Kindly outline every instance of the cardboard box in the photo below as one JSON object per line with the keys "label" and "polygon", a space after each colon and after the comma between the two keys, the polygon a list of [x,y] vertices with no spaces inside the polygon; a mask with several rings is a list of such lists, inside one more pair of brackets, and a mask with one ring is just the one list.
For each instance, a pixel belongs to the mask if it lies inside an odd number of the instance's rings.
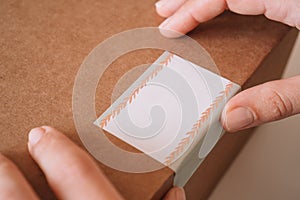
{"label": "cardboard box", "polygon": [[[53,126],[67,134],[77,144],[82,145],[74,127],[72,112],[72,93],[73,85],[77,71],[84,58],[97,44],[116,33],[133,28],[142,27],[156,26],[163,20],[155,14],[154,1],[150,0],[141,2],[130,0],[123,1],[113,0],[111,1],[91,1],[87,2],[55,1],[3,2],[1,6],[0,18],[2,22],[0,26],[1,34],[0,40],[1,92],[1,136],[0,151],[16,163],[42,199],[54,199],[53,193],[48,186],[44,176],[27,152],[27,133],[33,127],[47,124]],[[297,34],[296,30],[284,25],[270,21],[262,16],[241,16],[227,12],[211,21],[200,25],[197,29],[190,33],[191,37],[197,40],[212,56],[224,77],[241,85],[244,89],[269,80],[280,78]],[[239,151],[250,135],[251,129],[239,134],[226,134],[219,142],[187,184],[185,188],[188,199],[206,199],[209,195],[213,188]],[[134,174],[117,171],[99,163],[99,165],[108,177],[126,199],[160,199],[172,185],[174,174],[172,170],[166,168],[153,172],[141,174]],[[110,104],[110,95],[119,77],[134,66],[144,63],[151,63],[160,55],[162,51],[150,50],[144,50],[130,53],[121,57],[112,64],[100,81],[107,86],[106,90],[97,89],[96,107],[99,116]],[[113,137],[109,136],[111,140],[123,148],[133,150],[131,147]]]}

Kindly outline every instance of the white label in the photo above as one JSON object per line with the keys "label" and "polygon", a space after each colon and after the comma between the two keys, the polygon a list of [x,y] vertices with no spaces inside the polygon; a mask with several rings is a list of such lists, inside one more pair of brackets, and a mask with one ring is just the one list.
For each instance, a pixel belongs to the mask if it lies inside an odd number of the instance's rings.
{"label": "white label", "polygon": [[96,120],[95,124],[117,137],[135,147],[160,162],[168,166],[190,151],[193,144],[202,142],[201,146],[198,150],[198,155],[201,159],[205,157],[217,142],[222,133],[222,128],[219,122],[220,114],[227,100],[240,89],[240,86],[218,75],[168,52],[164,52],[158,59]]}

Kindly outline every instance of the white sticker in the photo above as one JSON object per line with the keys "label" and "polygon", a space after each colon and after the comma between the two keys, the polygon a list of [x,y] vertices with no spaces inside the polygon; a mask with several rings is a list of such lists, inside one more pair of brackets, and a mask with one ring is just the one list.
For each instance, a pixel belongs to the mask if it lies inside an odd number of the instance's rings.
{"label": "white sticker", "polygon": [[[240,86],[218,75],[168,52],[165,52],[98,118],[95,122],[95,124],[117,137],[164,164],[170,166],[177,160],[184,160],[183,156],[187,155],[194,147],[198,147],[198,159],[202,159],[207,156],[222,134],[223,130],[219,122],[219,118],[226,101],[240,89]],[[181,165],[177,163],[175,167],[170,167],[173,169]],[[200,148],[199,145],[194,145],[201,143]]]}

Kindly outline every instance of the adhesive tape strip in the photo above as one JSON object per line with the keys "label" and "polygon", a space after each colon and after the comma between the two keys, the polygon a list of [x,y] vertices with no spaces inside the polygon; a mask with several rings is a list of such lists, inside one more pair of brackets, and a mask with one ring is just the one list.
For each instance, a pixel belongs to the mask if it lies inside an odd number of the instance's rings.
{"label": "adhesive tape strip", "polygon": [[156,160],[172,169],[175,173],[174,185],[183,187],[215,145],[223,133],[223,129],[219,121],[222,110],[229,98],[233,96],[240,88],[240,86],[218,75],[166,51],[138,79],[120,96],[118,100],[95,121],[95,124],[117,137],[140,150]]}

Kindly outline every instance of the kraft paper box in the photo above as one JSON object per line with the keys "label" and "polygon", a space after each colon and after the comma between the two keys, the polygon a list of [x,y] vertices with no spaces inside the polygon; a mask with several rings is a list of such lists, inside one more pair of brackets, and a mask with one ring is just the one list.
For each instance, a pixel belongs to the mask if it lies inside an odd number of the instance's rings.
{"label": "kraft paper box", "polygon": [[[131,0],[121,1],[114,0],[108,1],[70,2],[42,1],[2,1],[0,14],[1,46],[0,62],[1,68],[1,136],[0,151],[16,163],[42,199],[51,199],[55,198],[46,181],[44,176],[27,152],[27,133],[33,127],[47,124],[53,126],[62,131],[76,143],[83,146],[78,136],[74,125],[72,109],[72,95],[75,78],[81,64],[90,51],[101,42],[115,34],[132,28],[157,26],[163,19],[156,15],[154,5],[155,1],[135,1]],[[203,46],[211,56],[218,67],[222,76],[239,85],[244,89],[266,81],[280,78],[297,35],[297,31],[287,26],[267,20],[262,16],[242,16],[227,12],[211,21],[202,24],[189,35]],[[206,199],[230,164],[249,137],[251,130],[247,130],[241,133],[224,135],[190,179],[185,186],[186,194],[188,199]],[[142,173],[128,173],[115,170],[99,162],[100,167],[123,196],[127,199],[159,199],[172,187],[175,174],[170,168],[166,167],[154,172]],[[106,70],[99,83],[108,86],[104,89],[98,88],[96,96],[97,117],[101,115],[111,104],[111,96],[114,87],[122,76],[133,67],[143,63],[153,63],[164,51],[150,50],[131,52],[119,58]],[[136,151],[133,147],[108,134],[108,139],[125,150]]]}

